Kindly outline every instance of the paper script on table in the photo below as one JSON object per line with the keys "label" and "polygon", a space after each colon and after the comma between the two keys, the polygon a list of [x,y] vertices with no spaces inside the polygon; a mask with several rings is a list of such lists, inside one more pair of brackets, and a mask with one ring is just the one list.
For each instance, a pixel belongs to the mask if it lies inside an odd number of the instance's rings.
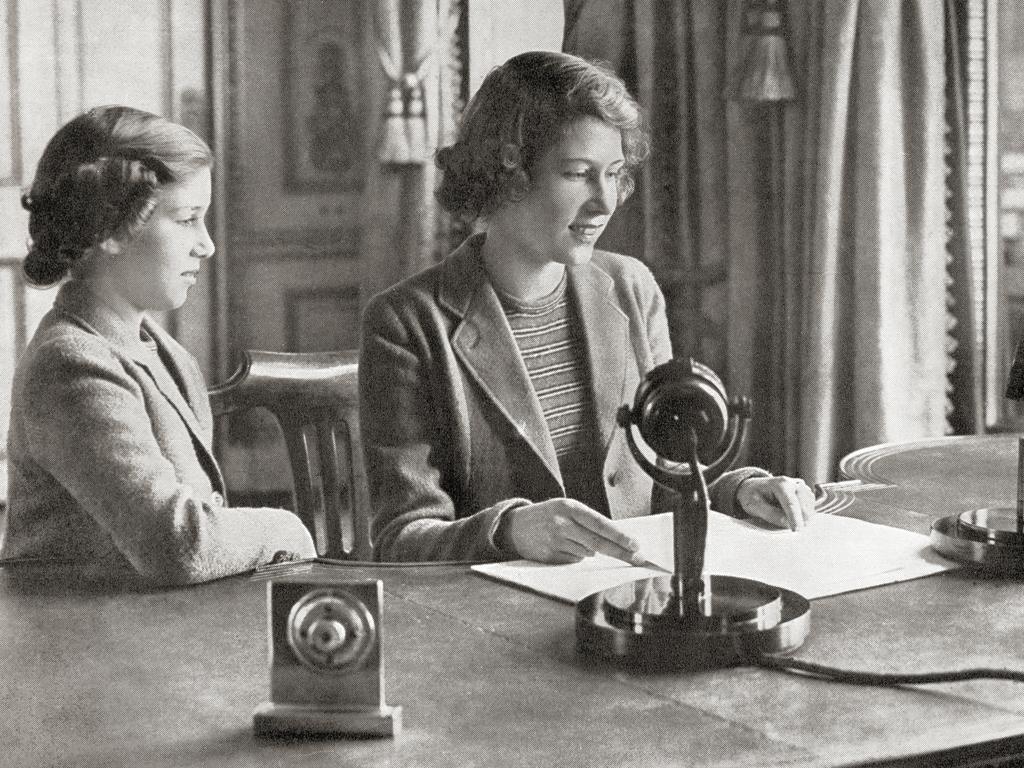
{"label": "paper script on table", "polygon": [[[958,567],[930,550],[928,536],[842,516],[816,515],[807,527],[797,532],[773,529],[713,512],[709,516],[705,561],[705,573],[744,577],[787,589],[811,599],[922,577]],[[473,565],[473,571],[573,604],[587,595],[647,576],[664,575],[662,571],[636,567],[599,554],[569,565],[550,565],[524,560]],[[642,553],[651,562],[669,571],[673,569],[672,520],[670,513],[615,521],[615,525],[638,541]]]}

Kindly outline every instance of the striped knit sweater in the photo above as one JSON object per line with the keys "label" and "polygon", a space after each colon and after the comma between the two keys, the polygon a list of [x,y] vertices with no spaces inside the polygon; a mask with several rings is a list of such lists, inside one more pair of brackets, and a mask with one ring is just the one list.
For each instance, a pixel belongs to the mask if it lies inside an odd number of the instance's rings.
{"label": "striped knit sweater", "polygon": [[534,389],[538,397],[555,449],[567,496],[581,501],[603,514],[609,514],[600,474],[600,456],[596,449],[595,419],[590,376],[584,350],[583,332],[564,276],[557,290],[536,302],[525,303],[499,291],[499,297]]}

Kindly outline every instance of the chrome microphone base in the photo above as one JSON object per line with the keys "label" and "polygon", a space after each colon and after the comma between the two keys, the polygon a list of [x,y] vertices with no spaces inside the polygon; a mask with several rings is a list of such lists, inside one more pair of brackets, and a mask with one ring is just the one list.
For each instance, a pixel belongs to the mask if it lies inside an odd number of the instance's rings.
{"label": "chrome microphone base", "polygon": [[739,665],[752,656],[763,654],[787,654],[799,648],[808,636],[810,627],[810,603],[799,594],[753,580],[727,576],[712,575],[705,578],[705,590],[694,616],[680,616],[673,591],[673,576],[664,576],[639,580],[590,595],[576,604],[576,650],[585,655],[616,661],[643,670],[701,670]]}
{"label": "chrome microphone base", "polygon": [[1024,533],[1018,523],[1016,509],[1007,507],[993,507],[972,510],[944,517],[933,522],[930,534],[930,544],[935,551],[948,558],[994,575],[1024,578]]}

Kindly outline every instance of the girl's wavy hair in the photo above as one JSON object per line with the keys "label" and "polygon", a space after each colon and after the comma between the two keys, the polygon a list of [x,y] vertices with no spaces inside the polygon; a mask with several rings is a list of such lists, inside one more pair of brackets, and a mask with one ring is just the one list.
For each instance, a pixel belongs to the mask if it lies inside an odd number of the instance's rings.
{"label": "girl's wavy hair", "polygon": [[492,213],[506,203],[521,199],[529,189],[531,168],[544,152],[563,137],[567,125],[584,116],[595,117],[620,130],[626,166],[619,182],[618,199],[620,204],[634,191],[633,171],[646,159],[650,142],[640,109],[620,78],[605,66],[569,54],[537,51],[516,55],[488,74],[463,115],[457,142],[438,151],[435,162],[444,174],[436,195],[440,204],[453,215],[471,221]]}
{"label": "girl's wavy hair", "polygon": [[89,249],[111,237],[130,238],[137,234],[155,208],[159,186],[183,180],[189,174],[212,165],[212,154],[207,144],[192,131],[165,118],[130,107],[112,105],[93,108],[62,126],[46,145],[30,190],[22,196],[22,206],[29,211],[29,250],[22,267],[28,281],[39,286],[53,285],[63,279]]}

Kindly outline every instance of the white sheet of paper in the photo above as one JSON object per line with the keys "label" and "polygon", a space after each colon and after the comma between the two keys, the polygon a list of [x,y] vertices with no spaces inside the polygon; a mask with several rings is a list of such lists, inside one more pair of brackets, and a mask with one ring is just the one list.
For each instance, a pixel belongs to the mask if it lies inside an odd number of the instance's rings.
{"label": "white sheet of paper", "polygon": [[[791,590],[811,599],[926,576],[958,567],[931,551],[927,536],[842,516],[817,515],[806,528],[798,532],[763,527],[714,512],[710,513],[705,559],[705,573],[745,577]],[[488,576],[515,584],[556,599],[574,603],[592,593],[647,576],[662,574],[657,570],[634,567],[600,554],[570,565],[549,565],[523,560],[475,565],[471,569]],[[640,550],[649,561],[671,571],[673,566],[671,514],[664,514],[616,521],[616,526],[640,542]]]}

